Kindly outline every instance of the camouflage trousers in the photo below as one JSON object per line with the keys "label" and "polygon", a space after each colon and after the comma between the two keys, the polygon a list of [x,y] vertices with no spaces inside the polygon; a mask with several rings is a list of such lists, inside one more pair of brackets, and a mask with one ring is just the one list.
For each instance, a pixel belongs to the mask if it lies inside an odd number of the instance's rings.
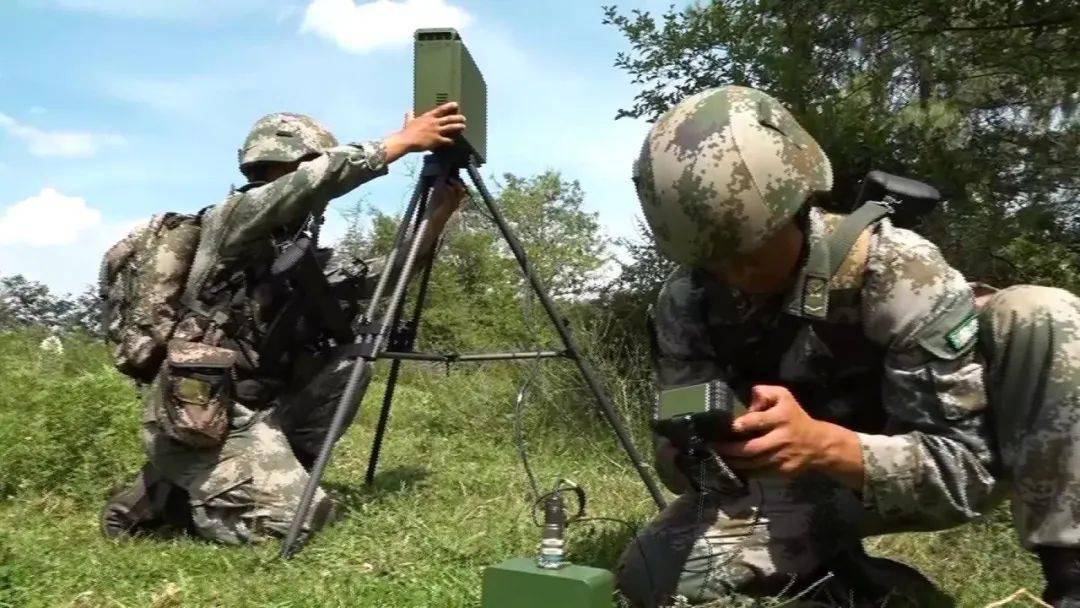
{"label": "camouflage trousers", "polygon": [[[617,573],[620,590],[635,606],[665,606],[679,595],[691,604],[721,600],[717,605],[744,606],[750,597],[772,595],[809,586],[829,567],[830,557],[859,545],[861,537],[899,531],[863,508],[856,494],[825,478],[809,477],[790,482],[769,478],[753,479],[748,496],[686,493],[667,508],[625,549]],[[1010,482],[1015,527],[1021,543],[1027,548],[1043,545],[1080,548],[1080,299],[1061,289],[1018,285],[996,293],[980,311],[980,347],[984,361],[984,376],[1001,477]]]}
{"label": "camouflage trousers", "polygon": [[[228,544],[251,543],[285,535],[309,478],[305,465],[310,465],[328,431],[333,412],[343,391],[352,367],[349,360],[330,357],[302,387],[292,390],[288,389],[267,409],[253,410],[236,401],[231,401],[229,429],[222,445],[211,448],[198,448],[187,445],[168,436],[150,414],[144,419],[143,438],[149,461],[168,481],[187,490],[189,495],[192,520],[197,533],[206,539]],[[321,487],[316,494],[311,513],[303,532],[305,537],[322,526],[333,510],[334,504]],[[147,394],[147,413],[155,411],[152,399],[161,398],[162,392],[152,387]],[[167,367],[155,381],[155,385],[169,380]]]}

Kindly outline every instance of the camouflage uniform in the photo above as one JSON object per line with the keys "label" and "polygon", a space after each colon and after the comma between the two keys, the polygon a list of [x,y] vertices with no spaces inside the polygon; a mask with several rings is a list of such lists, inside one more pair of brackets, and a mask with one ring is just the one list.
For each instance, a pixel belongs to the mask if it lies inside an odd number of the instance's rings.
{"label": "camouflage uniform", "polygon": [[[665,388],[723,379],[738,392],[758,383],[787,386],[810,415],[857,431],[866,472],[860,493],[815,474],[788,481],[768,476],[750,477],[747,496],[728,491],[721,480],[699,479],[704,493],[684,493],[625,550],[618,573],[620,589],[637,605],[656,606],[680,595],[694,603],[746,595],[770,595],[816,579],[868,534],[946,528],[975,518],[1012,486],[1016,527],[1025,547],[1080,545],[1080,453],[1073,438],[1080,436],[1080,299],[1060,290],[1022,285],[996,293],[979,312],[969,286],[928,241],[883,219],[856,234],[829,274],[821,273],[844,218],[812,208],[796,216],[808,196],[831,185],[827,159],[812,157],[821,150],[773,99],[752,90],[730,87],[691,97],[657,122],[634,169],[641,202],[662,252],[686,265],[667,279],[654,310],[657,384]],[[799,222],[807,241],[795,282],[784,295],[748,295],[723,284],[702,268],[756,249],[789,220]],[[657,443],[658,468],[669,489],[686,492],[689,484],[672,465],[667,441]]]}
{"label": "camouflage uniform", "polygon": [[[326,355],[315,346],[318,329],[308,322],[307,330],[290,328],[288,341],[271,350],[264,343],[289,300],[268,273],[279,250],[275,243],[298,232],[307,218],[321,214],[329,201],[386,172],[386,150],[380,142],[333,146],[300,164],[296,170],[270,183],[250,183],[204,213],[201,237],[185,293],[185,302],[190,308],[176,329],[170,348],[179,341],[192,360],[186,364],[197,369],[200,351],[211,357],[215,346],[234,352],[237,362],[223,383],[237,391],[228,402],[228,432],[219,446],[199,447],[170,436],[161,421],[162,399],[206,400],[213,391],[187,381],[185,372],[166,361],[147,394],[144,422],[144,439],[150,462],[166,479],[188,490],[194,527],[205,538],[226,543],[250,542],[285,533],[308,478],[305,466],[312,462],[326,434],[332,412],[344,388],[351,366],[346,358]],[[320,489],[309,530],[317,528],[331,511],[331,502]],[[379,269],[369,271],[366,292],[372,288]],[[198,378],[214,385],[215,377],[207,378],[208,363]]]}

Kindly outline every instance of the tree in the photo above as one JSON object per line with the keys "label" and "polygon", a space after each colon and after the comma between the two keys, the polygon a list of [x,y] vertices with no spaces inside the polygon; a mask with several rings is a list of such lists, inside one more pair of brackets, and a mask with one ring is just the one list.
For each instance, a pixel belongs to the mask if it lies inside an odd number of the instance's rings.
{"label": "tree", "polygon": [[57,299],[44,284],[26,279],[20,274],[0,279],[0,325],[8,329],[37,325],[41,325],[54,329],[60,327],[61,320],[70,307],[70,303]]}
{"label": "tree", "polygon": [[1080,124],[1076,110],[1080,95],[1080,13],[1072,0],[933,1],[805,0],[714,0],[659,14],[606,7],[606,21],[626,36],[631,50],[618,55],[614,64],[628,73],[640,88],[631,105],[618,115],[654,119],[686,95],[724,83],[758,87],[783,100],[829,153],[835,171],[834,205],[848,207],[863,175],[873,167],[926,180],[938,186],[949,200],[948,207],[923,228],[968,277],[1004,284],[1038,278],[1043,271],[1029,266],[1023,242],[1048,244],[1071,270],[1058,277],[1075,276],[1080,264],[1080,228],[1077,224],[1077,194],[1080,190]]}
{"label": "tree", "polygon": [[[528,287],[515,261],[481,203],[467,203],[446,229],[433,273],[424,316],[422,339],[430,347],[466,349],[514,345],[527,346],[538,344],[551,337],[539,307],[530,304]],[[505,174],[495,188],[499,207],[522,242],[535,269],[554,297],[570,301],[587,297],[599,288],[599,271],[608,258],[607,243],[602,234],[595,214],[584,211],[584,194],[577,181],[567,181],[558,172],[550,171],[526,178]],[[366,256],[385,255],[392,246],[400,218],[376,211],[365,234],[351,236],[352,241],[367,243]]]}
{"label": "tree", "polygon": [[102,333],[100,325],[101,304],[95,288],[91,285],[77,297],[54,295],[45,284],[27,279],[21,275],[0,278],[0,329],[13,329],[34,326],[42,326],[54,331],[67,331],[78,330],[96,337],[101,337]]}

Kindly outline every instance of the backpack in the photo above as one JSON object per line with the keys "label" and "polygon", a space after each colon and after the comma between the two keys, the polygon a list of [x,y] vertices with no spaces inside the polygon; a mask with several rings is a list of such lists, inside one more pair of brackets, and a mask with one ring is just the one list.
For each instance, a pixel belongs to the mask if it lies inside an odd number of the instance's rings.
{"label": "backpack", "polygon": [[184,310],[181,300],[199,241],[200,233],[200,216],[168,212],[154,216],[148,224],[134,230],[104,253],[98,285],[102,306],[102,323],[106,340],[115,345],[114,364],[119,371],[141,382],[150,382],[157,373],[166,353],[166,346]]}

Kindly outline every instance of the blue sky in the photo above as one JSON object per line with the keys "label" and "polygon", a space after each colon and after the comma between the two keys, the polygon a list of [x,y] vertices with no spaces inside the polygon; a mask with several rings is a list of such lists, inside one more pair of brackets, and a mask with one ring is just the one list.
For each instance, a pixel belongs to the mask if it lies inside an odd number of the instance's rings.
{"label": "blue sky", "polygon": [[[328,125],[343,141],[378,138],[397,128],[411,101],[411,31],[418,26],[458,26],[483,72],[489,87],[489,176],[509,171],[526,176],[552,167],[583,184],[589,205],[610,235],[632,235],[637,203],[628,177],[630,164],[648,125],[614,116],[618,108],[628,106],[635,90],[627,76],[611,67],[615,54],[627,45],[613,28],[602,25],[601,1],[357,0],[5,0],[0,6],[5,35],[0,41],[0,275],[24,274],[61,292],[77,291],[95,280],[100,253],[134,225],[161,210],[193,211],[219,201],[241,178],[236,169],[236,150],[251,124],[264,113],[287,110],[308,113]],[[367,201],[387,211],[399,210],[412,183],[400,165],[390,175],[360,188]],[[620,7],[663,10],[670,0],[623,0]],[[331,211],[327,234],[341,233],[341,218]],[[352,193],[336,202],[339,209],[358,199]]]}

